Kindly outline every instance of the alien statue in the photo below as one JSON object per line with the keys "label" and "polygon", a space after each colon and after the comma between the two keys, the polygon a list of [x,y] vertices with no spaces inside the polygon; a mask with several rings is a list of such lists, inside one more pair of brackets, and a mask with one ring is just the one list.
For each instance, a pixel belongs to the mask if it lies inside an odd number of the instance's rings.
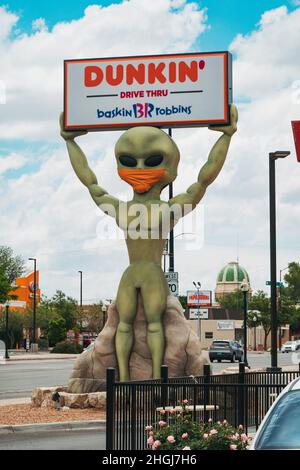
{"label": "alien statue", "polygon": [[[65,139],[72,166],[78,178],[88,189],[94,202],[106,213],[114,216],[119,227],[124,231],[130,263],[122,276],[117,293],[116,304],[119,315],[119,322],[115,339],[115,345],[120,381],[130,380],[129,367],[129,360],[133,344],[133,323],[136,315],[138,295],[141,295],[147,323],[147,342],[152,358],[152,378],[159,378],[161,365],[164,357],[165,343],[162,318],[166,308],[167,297],[170,293],[161,265],[162,254],[168,235],[180,217],[185,214],[184,207],[188,207],[188,211],[194,209],[204,195],[207,187],[215,180],[221,170],[226,158],[232,135],[236,132],[238,115],[235,105],[231,105],[230,114],[230,125],[221,127],[210,127],[210,129],[223,133],[211,150],[207,161],[201,169],[197,181],[188,188],[186,192],[175,196],[167,202],[160,199],[160,194],[164,187],[175,180],[180,156],[178,147],[166,132],[158,128],[147,126],[131,128],[122,134],[115,146],[115,153],[119,176],[133,187],[133,199],[125,203],[110,195],[98,185],[97,178],[90,168],[83,152],[74,140],[78,136],[86,134],[86,131],[65,131],[63,125],[63,113],[60,118],[61,136]],[[155,220],[151,216],[151,209],[157,205],[163,212],[165,208],[179,207],[183,209],[181,215],[172,215],[168,230],[162,230],[162,221],[161,216]],[[148,236],[131,233],[129,227],[135,213],[133,209],[136,205],[144,207],[142,223]],[[126,216],[124,219],[124,206]]]}

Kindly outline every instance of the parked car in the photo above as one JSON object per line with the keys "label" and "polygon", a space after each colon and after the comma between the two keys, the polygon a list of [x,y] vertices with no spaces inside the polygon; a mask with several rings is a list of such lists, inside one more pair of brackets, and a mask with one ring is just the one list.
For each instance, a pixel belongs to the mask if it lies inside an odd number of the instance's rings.
{"label": "parked car", "polygon": [[230,360],[231,362],[235,362],[235,360],[242,361],[243,357],[243,348],[239,342],[232,340],[214,340],[211,345],[208,351],[210,360],[212,362],[216,359],[219,363],[223,360]]}
{"label": "parked car", "polygon": [[291,382],[279,395],[270,408],[260,425],[257,431],[251,446],[251,450],[300,450],[300,376]]}
{"label": "parked car", "polygon": [[281,351],[283,353],[294,352],[299,349],[300,349],[300,342],[298,341],[288,341],[282,346]]}

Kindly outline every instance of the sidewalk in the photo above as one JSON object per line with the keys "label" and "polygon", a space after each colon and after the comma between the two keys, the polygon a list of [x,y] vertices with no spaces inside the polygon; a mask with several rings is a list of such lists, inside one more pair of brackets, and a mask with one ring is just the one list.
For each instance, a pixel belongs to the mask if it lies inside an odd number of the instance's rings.
{"label": "sidewalk", "polygon": [[29,353],[31,352],[25,353],[27,352],[17,353],[11,352],[13,353],[9,353],[10,358],[6,359],[2,357],[0,357],[0,364],[3,364],[16,361],[39,360],[44,360],[71,359],[75,359],[80,355],[78,354],[59,354],[47,352]]}

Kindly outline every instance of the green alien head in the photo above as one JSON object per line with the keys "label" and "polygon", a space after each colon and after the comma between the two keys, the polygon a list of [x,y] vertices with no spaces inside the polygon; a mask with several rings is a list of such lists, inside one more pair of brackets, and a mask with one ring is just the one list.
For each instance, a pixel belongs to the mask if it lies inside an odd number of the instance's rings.
{"label": "green alien head", "polygon": [[139,193],[146,193],[153,187],[161,192],[163,188],[173,181],[177,176],[177,168],[180,157],[179,149],[173,140],[163,131],[155,127],[142,126],[140,127],[134,127],[126,131],[118,140],[115,147],[115,154],[117,161],[119,176],[133,187],[134,192]]}

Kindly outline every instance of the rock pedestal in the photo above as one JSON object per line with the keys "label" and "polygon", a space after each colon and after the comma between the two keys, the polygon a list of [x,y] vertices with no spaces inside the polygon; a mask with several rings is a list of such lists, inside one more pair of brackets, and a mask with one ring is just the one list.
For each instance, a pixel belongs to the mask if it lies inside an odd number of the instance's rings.
{"label": "rock pedestal", "polygon": [[[182,307],[178,299],[170,295],[167,300],[167,307],[163,319],[165,338],[165,350],[164,363],[169,367],[169,377],[196,375],[203,375],[203,364],[209,364],[208,351],[201,351],[198,337],[191,329],[188,322],[184,316]],[[108,317],[106,325],[96,339],[94,348],[82,353],[76,361],[69,380],[68,393],[85,393],[98,392],[106,389],[106,368],[111,367],[118,369],[115,351],[115,336],[119,320],[119,316],[114,301],[108,309]],[[134,324],[134,343],[130,359],[130,374],[131,380],[152,379],[152,361],[146,338],[147,324],[141,298],[139,297],[137,313]]]}

